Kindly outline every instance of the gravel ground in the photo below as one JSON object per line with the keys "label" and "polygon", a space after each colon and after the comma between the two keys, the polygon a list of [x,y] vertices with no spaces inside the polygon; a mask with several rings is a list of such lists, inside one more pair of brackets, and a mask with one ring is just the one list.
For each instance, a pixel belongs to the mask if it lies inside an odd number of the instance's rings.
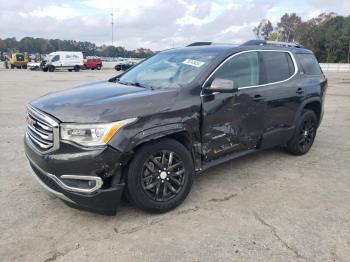
{"label": "gravel ground", "polygon": [[0,261],[238,261],[349,261],[350,251],[350,74],[328,74],[329,84],[324,118],[313,147],[307,155],[299,157],[289,155],[280,149],[268,150],[227,163],[212,169],[197,177],[189,197],[182,205],[173,211],[162,215],[151,215],[135,209],[127,203],[123,203],[116,217],[107,217],[73,209],[45,191],[29,174],[23,148],[25,105],[31,100],[44,94],[86,82],[107,78],[116,74],[113,70],[47,73],[22,70],[0,70],[0,185]]}

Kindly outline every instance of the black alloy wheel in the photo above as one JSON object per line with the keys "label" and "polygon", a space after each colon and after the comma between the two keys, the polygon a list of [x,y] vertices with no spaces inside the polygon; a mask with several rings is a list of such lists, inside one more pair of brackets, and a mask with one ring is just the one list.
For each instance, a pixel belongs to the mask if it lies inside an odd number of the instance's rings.
{"label": "black alloy wheel", "polygon": [[126,197],[136,206],[148,212],[160,213],[168,211],[174,208],[184,201],[190,191],[193,182],[194,172],[194,166],[192,156],[186,147],[177,141],[172,139],[164,138],[156,141],[147,143],[139,148],[136,152],[128,167],[125,179],[126,183]]}
{"label": "black alloy wheel", "polygon": [[299,142],[298,144],[300,151],[307,151],[311,146],[315,137],[316,125],[312,118],[306,118],[303,122],[299,132]]}
{"label": "black alloy wheel", "polygon": [[175,152],[168,150],[163,150],[151,155],[144,163],[143,168],[142,176],[140,176],[142,188],[147,195],[152,199],[156,201],[167,201],[175,196],[179,193],[182,188],[184,184],[184,180],[185,168],[183,162],[180,158]]}
{"label": "black alloy wheel", "polygon": [[301,116],[294,135],[288,144],[286,149],[291,153],[297,155],[302,155],[308,152],[313,144],[317,133],[318,121],[316,115],[313,111],[309,110],[304,110]]}

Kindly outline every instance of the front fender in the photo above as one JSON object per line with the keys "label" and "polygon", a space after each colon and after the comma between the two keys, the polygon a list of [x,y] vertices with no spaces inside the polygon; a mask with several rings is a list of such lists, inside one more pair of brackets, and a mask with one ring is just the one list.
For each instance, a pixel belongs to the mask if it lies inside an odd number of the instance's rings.
{"label": "front fender", "polygon": [[117,135],[112,141],[111,146],[123,153],[128,153],[132,152],[135,148],[141,144],[167,136],[178,133],[182,132],[186,132],[191,140],[193,131],[191,129],[187,124],[183,123],[173,123],[169,124],[157,126],[143,130],[141,129],[138,130],[136,129],[131,132],[131,130],[123,130],[119,133]]}

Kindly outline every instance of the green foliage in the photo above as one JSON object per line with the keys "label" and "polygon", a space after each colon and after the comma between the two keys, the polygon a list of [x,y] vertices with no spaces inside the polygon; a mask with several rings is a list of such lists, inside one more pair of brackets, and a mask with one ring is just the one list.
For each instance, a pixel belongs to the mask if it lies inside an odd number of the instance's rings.
{"label": "green foliage", "polygon": [[71,40],[49,39],[25,37],[18,41],[14,38],[0,39],[0,52],[17,52],[15,51],[32,53],[47,54],[56,51],[80,51],[84,52],[88,56],[94,56],[117,57],[127,57],[144,58],[150,56],[153,52],[149,49],[144,49],[142,48],[135,50],[130,51],[125,49],[124,47],[106,46],[105,45],[98,47],[94,43],[88,42],[84,42]]}
{"label": "green foliage", "polygon": [[294,41],[293,40],[296,33],[297,29],[301,22],[301,17],[298,16],[294,13],[290,14],[290,15],[286,13],[281,17],[280,21],[277,25],[278,31],[280,32],[282,39],[280,40],[288,42]]}
{"label": "green foliage", "polygon": [[[336,63],[341,62],[350,63],[350,17],[338,16],[334,13],[323,13],[318,16],[307,21],[302,21],[302,19],[294,13],[283,15],[277,25],[275,31],[271,32],[267,38],[269,40],[276,41],[297,42],[301,43],[304,47],[313,51],[320,62]],[[256,35],[258,27],[267,19],[263,19],[258,26],[253,31]]]}
{"label": "green foliage", "polygon": [[260,39],[264,39],[264,40],[268,39],[269,36],[273,30],[273,28],[272,24],[269,20],[265,19],[263,19],[259,24],[258,26],[253,29],[253,31],[259,40]]}

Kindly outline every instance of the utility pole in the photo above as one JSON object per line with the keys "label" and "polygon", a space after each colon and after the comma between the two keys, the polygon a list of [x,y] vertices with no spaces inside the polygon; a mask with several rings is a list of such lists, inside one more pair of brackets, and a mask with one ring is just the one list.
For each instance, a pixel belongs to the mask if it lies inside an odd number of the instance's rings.
{"label": "utility pole", "polygon": [[112,47],[114,43],[114,14],[112,9],[111,18],[111,23],[112,33],[111,31],[112,35],[111,33],[112,41]]}
{"label": "utility pole", "polygon": [[111,18],[111,27],[112,33],[111,31],[112,43],[112,47],[114,44],[114,5],[113,0],[111,0],[111,14],[110,12]]}

